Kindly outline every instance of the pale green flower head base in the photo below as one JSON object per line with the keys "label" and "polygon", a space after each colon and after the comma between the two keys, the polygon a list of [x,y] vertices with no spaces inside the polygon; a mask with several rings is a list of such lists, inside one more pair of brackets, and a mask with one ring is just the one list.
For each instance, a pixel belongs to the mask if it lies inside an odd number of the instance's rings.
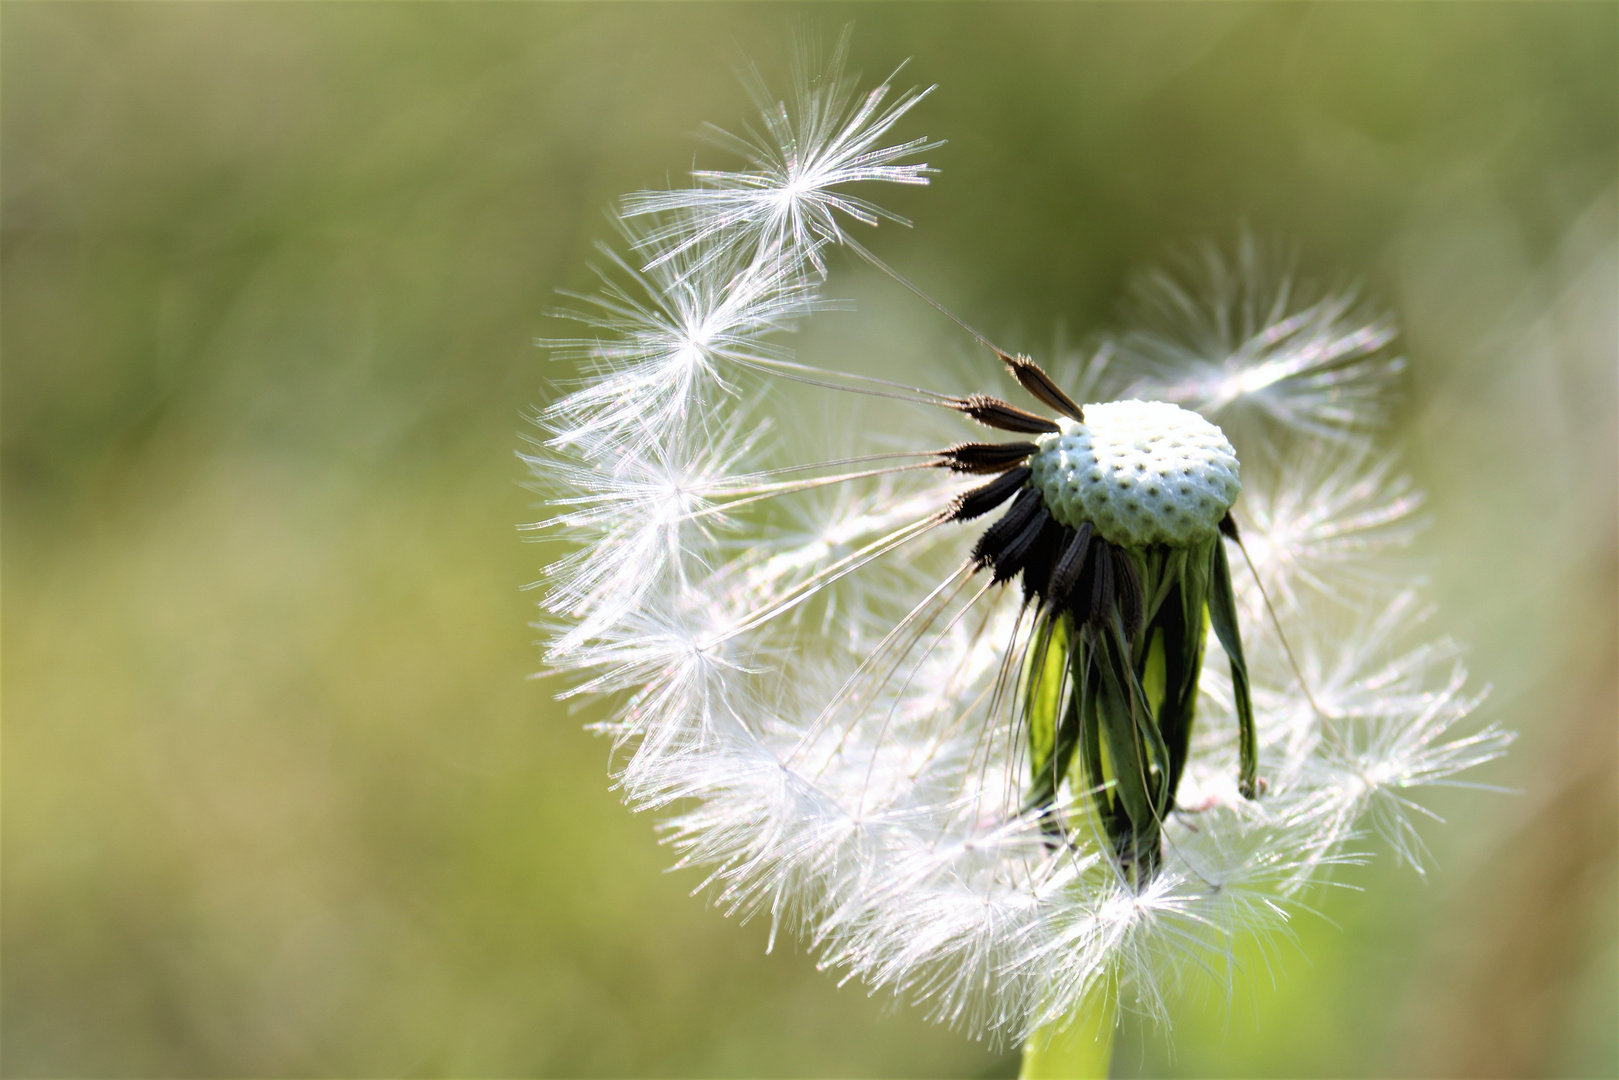
{"label": "pale green flower head base", "polygon": [[1040,490],[1054,519],[1074,529],[1089,521],[1105,540],[1130,548],[1158,544],[1183,547],[1212,536],[1242,490],[1236,453],[1221,430],[1198,414],[1172,404],[1131,400],[1085,405],[1083,421],[1062,417],[1057,420],[1059,432],[1038,437],[1038,450],[1030,459],[1032,485]]}

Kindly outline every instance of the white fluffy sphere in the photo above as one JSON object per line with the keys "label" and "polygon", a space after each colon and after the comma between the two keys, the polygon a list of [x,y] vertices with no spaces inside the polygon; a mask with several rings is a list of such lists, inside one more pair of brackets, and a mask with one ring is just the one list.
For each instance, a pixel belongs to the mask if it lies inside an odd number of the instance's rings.
{"label": "white fluffy sphere", "polygon": [[1131,400],[1084,405],[1085,423],[1060,419],[1061,431],[1038,438],[1040,449],[1031,459],[1032,484],[1040,490],[1051,513],[1060,522],[1073,528],[1088,520],[1102,537],[1116,544],[1135,547],[1158,543],[1183,546],[1213,534],[1241,490],[1238,459],[1221,429],[1198,414],[1170,403]]}

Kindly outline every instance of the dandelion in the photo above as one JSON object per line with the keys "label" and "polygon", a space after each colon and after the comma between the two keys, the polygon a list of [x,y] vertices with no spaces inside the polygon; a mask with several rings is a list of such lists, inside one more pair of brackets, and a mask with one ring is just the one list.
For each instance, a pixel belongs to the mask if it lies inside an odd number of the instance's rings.
{"label": "dandelion", "polygon": [[[1232,984],[1239,942],[1283,936],[1303,889],[1363,854],[1356,841],[1369,826],[1420,869],[1419,793],[1501,753],[1510,737],[1495,728],[1455,733],[1478,702],[1454,645],[1415,638],[1423,604],[1390,556],[1411,538],[1421,496],[1373,444],[1400,360],[1388,354],[1393,328],[1343,294],[1314,294],[1272,278],[1251,246],[1202,262],[1200,283],[1162,277],[1145,293],[1152,320],[1103,344],[1068,388],[1031,358],[1009,354],[965,326],[1027,398],[1023,406],[990,392],[957,395],[802,363],[782,343],[783,332],[821,307],[829,258],[841,250],[887,271],[850,230],[897,219],[869,200],[873,183],[926,184],[925,139],[892,140],[892,130],[926,92],[894,94],[890,79],[861,95],[841,70],[844,44],[827,75],[800,74],[789,103],[751,82],[763,127],[718,141],[743,156],[742,170],[697,173],[691,189],[633,195],[621,205],[626,243],[577,317],[591,333],[551,345],[555,356],[583,365],[588,380],[541,414],[547,435],[526,458],[558,511],[535,527],[574,544],[545,577],[549,664],[575,677],[569,695],[611,695],[618,784],[631,807],[663,812],[666,837],[722,909],[796,935],[845,976],[927,1003],[934,1017],[983,1038],[1026,1041],[1032,1070],[1056,1037],[1102,1063],[1118,1009],[1164,1017],[1167,990],[1194,973]],[[778,420],[813,395],[883,404],[884,424],[806,450]],[[1107,384],[1122,392],[1081,404],[1070,393]]]}

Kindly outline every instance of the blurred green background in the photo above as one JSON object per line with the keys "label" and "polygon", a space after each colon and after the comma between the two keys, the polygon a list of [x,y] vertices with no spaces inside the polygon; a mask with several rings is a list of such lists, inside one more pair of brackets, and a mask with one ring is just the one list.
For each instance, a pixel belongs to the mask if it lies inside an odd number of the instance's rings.
{"label": "blurred green background", "polygon": [[[944,138],[935,185],[886,198],[918,226],[877,230],[874,247],[992,334],[1037,351],[1110,324],[1130,278],[1188,242],[1252,231],[1297,241],[1307,270],[1359,280],[1399,317],[1412,369],[1395,439],[1432,501],[1419,554],[1441,606],[1430,628],[1470,640],[1475,677],[1495,689],[1482,715],[1523,732],[1513,754],[1482,777],[1519,793],[1447,795],[1427,881],[1383,859],[1324,895],[1235,1001],[1181,1001],[1173,1039],[1130,1022],[1114,1068],[1119,1075],[1615,1075],[1616,1044],[1615,229],[1619,7],[1595,4],[1102,5],[6,4],[2,15],[4,576],[3,1071],[10,1076],[1012,1075],[1017,1058],[923,1023],[916,1011],[835,983],[792,946],[764,955],[765,926],[735,926],[687,895],[697,883],[607,789],[607,748],[537,680],[528,583],[555,550],[520,544],[514,524],[540,517],[513,457],[526,412],[555,394],[534,336],[566,332],[545,314],[558,288],[582,288],[610,199],[718,159],[690,137],[704,119],[735,126],[749,110],[733,72],[745,56],[780,77],[795,25],[833,36],[852,19],[857,67],[940,87],[901,131]],[[798,344],[820,362],[924,367],[970,355],[941,321],[880,282],[838,277],[863,310],[819,319]]]}

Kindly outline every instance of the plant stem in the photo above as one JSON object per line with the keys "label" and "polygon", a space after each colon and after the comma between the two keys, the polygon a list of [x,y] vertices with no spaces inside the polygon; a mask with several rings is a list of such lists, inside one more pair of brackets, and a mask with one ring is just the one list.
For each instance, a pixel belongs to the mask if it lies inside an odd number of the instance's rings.
{"label": "plant stem", "polygon": [[1116,988],[1104,983],[1098,986],[1070,1016],[1031,1035],[1024,1048],[1019,1080],[1103,1080],[1109,1075],[1116,1023]]}

